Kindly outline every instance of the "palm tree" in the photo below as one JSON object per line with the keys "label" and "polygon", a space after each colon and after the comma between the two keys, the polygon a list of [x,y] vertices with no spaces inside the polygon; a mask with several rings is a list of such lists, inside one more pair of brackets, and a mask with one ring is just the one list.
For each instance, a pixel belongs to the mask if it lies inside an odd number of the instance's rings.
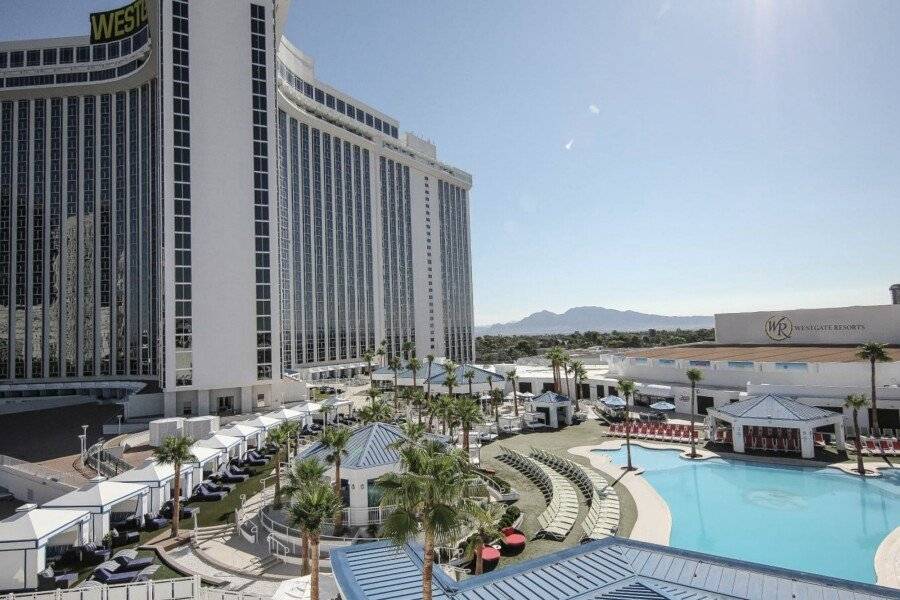
{"label": "palm tree", "polygon": [[473,382],[475,378],[476,374],[474,370],[470,368],[465,370],[464,374],[464,378],[467,380],[469,389],[469,396],[474,398],[473,389]]}
{"label": "palm tree", "polygon": [[400,358],[395,356],[388,359],[388,366],[393,372],[393,395],[395,411],[397,411],[398,376],[398,372],[402,369],[402,362]]}
{"label": "palm tree", "polygon": [[312,566],[310,574],[310,600],[319,600],[319,541],[323,525],[332,518],[339,521],[342,508],[340,498],[328,484],[319,483],[311,485],[295,496],[289,510],[291,522],[304,532],[305,536],[309,541],[309,552],[312,558]]}
{"label": "palm tree", "polygon": [[560,385],[560,368],[565,360],[565,351],[559,346],[554,346],[547,352],[545,356],[550,362],[553,372],[554,386],[554,390],[557,394],[561,392]]}
{"label": "palm tree", "polygon": [[635,387],[634,382],[628,379],[621,379],[619,382],[619,391],[624,397],[626,402],[625,411],[626,449],[627,447],[627,466],[626,470],[630,471],[635,469],[632,464],[630,438],[630,412],[629,401],[634,393]]}
{"label": "palm tree", "polygon": [[[308,458],[295,463],[288,475],[288,481],[284,489],[285,495],[294,498],[300,494],[312,484],[322,484],[325,473],[325,466],[319,461],[314,458]],[[304,530],[302,536],[302,560],[301,575],[309,574],[309,539]]]}
{"label": "palm tree", "polygon": [[402,348],[404,356],[407,360],[410,358],[415,356],[415,349],[414,345],[411,341],[407,341],[403,343]]}
{"label": "palm tree", "polygon": [[473,426],[476,425],[482,421],[482,413],[480,407],[472,398],[462,396],[454,403],[454,415],[459,420],[461,428],[463,432],[463,450],[468,454],[470,446],[469,441],[469,433]]}
{"label": "palm tree", "polygon": [[858,411],[864,409],[869,406],[868,398],[861,394],[847,395],[844,406],[852,410],[853,423],[856,434],[855,443],[855,447],[857,459],[857,467],[858,473],[862,476],[866,475],[863,463],[860,431],[858,423]]}
{"label": "palm tree", "polygon": [[409,391],[409,397],[410,405],[416,409],[417,415],[417,420],[418,424],[422,425],[422,414],[425,403],[425,395],[420,389],[416,388]]}
{"label": "palm tree", "polygon": [[580,384],[587,375],[586,369],[581,361],[571,361],[570,367],[573,374],[575,391],[575,408],[576,412],[580,411]]}
{"label": "palm tree", "polygon": [[[319,441],[328,449],[327,460],[334,465],[335,473],[334,492],[338,499],[342,499],[341,490],[341,480],[340,473],[342,458],[346,453],[351,434],[350,428],[344,427],[337,427],[323,431]],[[342,528],[342,513],[338,513],[335,517],[335,532],[339,532]]]}
{"label": "palm tree", "polygon": [[870,342],[857,348],[856,356],[861,359],[870,361],[871,402],[870,409],[870,424],[873,429],[880,429],[878,421],[876,391],[876,362],[890,362],[893,360],[886,351],[886,345],[881,343]]}
{"label": "palm tree", "polygon": [[281,488],[281,456],[282,450],[286,448],[290,441],[291,437],[291,433],[287,423],[291,422],[284,422],[270,430],[267,437],[269,442],[276,445],[277,449],[275,460],[275,488],[273,502],[273,506],[276,510],[281,508],[281,497],[282,493]]}
{"label": "palm tree", "polygon": [[442,421],[442,435],[446,435],[448,423],[452,417],[453,405],[452,396],[446,395],[441,395],[436,399],[435,406],[435,413]]}
{"label": "palm tree", "polygon": [[565,383],[566,387],[567,397],[571,398],[571,392],[569,380],[569,375],[573,372],[572,363],[568,354],[566,354],[565,359],[562,366],[565,377]]}
{"label": "palm tree", "polygon": [[457,375],[458,365],[452,361],[448,360],[443,365],[445,372],[445,378],[444,385],[448,388],[448,393],[451,397],[453,394],[453,388],[458,384]]}
{"label": "palm tree", "polygon": [[427,375],[426,373],[427,381],[427,388],[426,395],[429,400],[431,397],[431,379],[432,373],[431,371],[433,363],[435,359],[435,354],[429,354],[426,356],[427,364]]}
{"label": "palm tree", "polygon": [[177,537],[179,533],[179,526],[181,506],[181,471],[182,465],[193,461],[193,456],[190,450],[193,440],[189,438],[170,436],[165,439],[162,445],[156,448],[153,454],[157,464],[172,465],[174,470],[172,518],[171,527],[172,537]]}
{"label": "palm tree", "polygon": [[483,573],[483,562],[482,551],[485,545],[498,538],[501,534],[498,524],[505,510],[502,504],[488,502],[475,504],[468,509],[469,525],[474,531],[473,541],[474,545],[475,569],[474,575],[479,575]]}
{"label": "palm tree", "polygon": [[375,403],[377,398],[382,394],[381,390],[373,386],[369,388],[366,392],[366,396],[370,399],[370,405]]}
{"label": "palm tree", "polygon": [[379,359],[379,364],[384,367],[384,359],[386,355],[386,340],[382,340],[381,344],[377,350],[376,353]]}
{"label": "palm tree", "polygon": [[417,372],[421,369],[422,365],[421,361],[414,356],[408,360],[408,367],[412,372],[413,387],[417,389]]}
{"label": "palm tree", "polygon": [[703,374],[698,368],[692,368],[687,370],[686,375],[690,382],[691,386],[691,405],[690,410],[691,420],[691,431],[690,435],[691,443],[691,459],[696,458],[696,445],[693,431],[696,408],[696,384],[703,379]]}
{"label": "palm tree", "polygon": [[383,492],[381,503],[383,507],[396,506],[383,525],[383,534],[398,546],[402,546],[412,538],[422,535],[424,540],[422,579],[422,600],[432,600],[432,585],[435,542],[452,539],[459,534],[465,522],[472,503],[467,497],[473,478],[466,458],[459,452],[447,452],[441,445],[425,444],[421,446],[409,446],[400,451],[402,473],[391,472],[380,477],[377,482]]}
{"label": "palm tree", "polygon": [[394,443],[394,447],[399,449],[409,445],[417,445],[421,443],[424,438],[425,429],[423,425],[411,422],[407,422],[402,424],[400,428],[403,434],[403,438],[397,442]]}
{"label": "palm tree", "polygon": [[376,422],[386,422],[390,421],[393,414],[392,408],[387,402],[379,401],[374,402],[360,409],[358,413],[358,417],[363,424],[368,424]]}
{"label": "palm tree", "polygon": [[518,407],[518,394],[516,384],[517,373],[515,368],[514,368],[506,372],[507,379],[511,382],[513,398],[514,408],[514,412],[515,416],[519,416]]}
{"label": "palm tree", "polygon": [[367,369],[370,381],[370,387],[374,386],[373,385],[373,375],[372,362],[375,356],[372,350],[368,350],[363,354],[363,358],[367,364]]}
{"label": "palm tree", "polygon": [[499,432],[499,408],[502,404],[503,398],[503,393],[501,389],[495,389],[490,391],[490,402],[493,412],[496,424]]}

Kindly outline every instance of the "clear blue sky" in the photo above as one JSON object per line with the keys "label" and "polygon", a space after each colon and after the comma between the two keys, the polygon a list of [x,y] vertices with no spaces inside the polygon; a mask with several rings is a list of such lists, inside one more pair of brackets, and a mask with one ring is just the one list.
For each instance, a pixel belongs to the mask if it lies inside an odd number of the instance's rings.
{"label": "clear blue sky", "polygon": [[[474,173],[472,217],[476,323],[516,319],[536,310],[592,305],[675,314],[705,314],[734,310],[886,303],[889,285],[900,279],[900,2],[692,1],[576,2],[295,0],[286,30],[291,41],[315,58],[319,77],[398,118],[402,127],[436,141],[440,158]],[[119,1],[0,1],[0,39],[87,33],[87,12],[123,4]]]}

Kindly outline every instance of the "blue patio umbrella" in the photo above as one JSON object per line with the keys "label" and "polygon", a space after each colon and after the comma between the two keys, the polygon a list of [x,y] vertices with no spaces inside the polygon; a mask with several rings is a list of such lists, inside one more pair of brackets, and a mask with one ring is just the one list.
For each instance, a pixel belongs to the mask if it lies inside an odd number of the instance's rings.
{"label": "blue patio umbrella", "polygon": [[612,395],[602,399],[602,402],[606,405],[612,407],[625,407],[627,404],[625,400],[617,396],[612,396]]}
{"label": "blue patio umbrella", "polygon": [[650,405],[650,408],[660,411],[668,411],[673,410],[676,408],[674,404],[666,401],[659,401]]}

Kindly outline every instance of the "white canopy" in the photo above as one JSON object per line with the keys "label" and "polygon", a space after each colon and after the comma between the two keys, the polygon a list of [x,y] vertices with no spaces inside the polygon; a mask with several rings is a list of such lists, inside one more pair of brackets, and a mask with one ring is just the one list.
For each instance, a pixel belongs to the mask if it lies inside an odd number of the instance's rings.
{"label": "white canopy", "polygon": [[287,421],[302,420],[306,413],[294,409],[282,408],[283,409],[266,414],[266,417],[277,419],[281,421]]}
{"label": "white canopy", "polygon": [[222,456],[223,452],[221,449],[213,448],[204,446],[200,446],[195,443],[190,447],[190,451],[194,458],[197,464],[201,464],[218,457]]}
{"label": "white canopy", "polygon": [[63,495],[43,504],[42,508],[75,508],[86,509],[93,513],[109,512],[114,505],[138,496],[147,494],[149,490],[145,484],[116,481],[100,481]]}
{"label": "white canopy", "polygon": [[219,430],[216,435],[230,436],[236,438],[245,439],[257,437],[265,431],[262,428],[251,426],[244,423],[235,423],[227,428]]}
{"label": "white canopy", "polygon": [[50,538],[69,529],[74,526],[86,523],[90,520],[90,513],[83,510],[49,509],[38,508],[27,511],[19,512],[0,522],[0,550],[9,550],[33,548],[38,548],[45,545]]}
{"label": "white canopy", "polygon": [[226,451],[226,452],[241,444],[241,438],[231,436],[223,435],[216,433],[208,438],[196,441],[195,445],[222,450]]}
{"label": "white canopy", "polygon": [[252,419],[242,422],[239,424],[259,428],[267,431],[275,427],[282,422],[283,419],[275,418],[269,415],[259,415]]}
{"label": "white canopy", "polygon": [[299,410],[305,411],[307,413],[317,413],[321,411],[322,407],[322,403],[311,402],[307,402],[307,403],[299,407]]}
{"label": "white canopy", "polygon": [[[170,464],[161,464],[150,458],[140,467],[126,471],[112,478],[113,481],[142,483],[152,487],[159,487],[174,479],[175,474],[174,465]],[[182,476],[187,471],[186,469],[182,469]]]}

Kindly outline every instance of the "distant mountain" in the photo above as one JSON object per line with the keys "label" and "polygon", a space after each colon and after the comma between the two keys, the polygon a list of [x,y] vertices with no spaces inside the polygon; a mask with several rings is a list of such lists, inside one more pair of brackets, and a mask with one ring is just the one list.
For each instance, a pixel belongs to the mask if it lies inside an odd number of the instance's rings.
{"label": "distant mountain", "polygon": [[519,321],[475,327],[475,335],[517,335],[565,333],[592,331],[605,332],[614,330],[621,331],[638,331],[650,329],[670,330],[679,328],[684,329],[713,328],[715,319],[711,316],[669,316],[611,309],[601,307],[588,306],[572,308],[560,314],[544,310],[530,315]]}

